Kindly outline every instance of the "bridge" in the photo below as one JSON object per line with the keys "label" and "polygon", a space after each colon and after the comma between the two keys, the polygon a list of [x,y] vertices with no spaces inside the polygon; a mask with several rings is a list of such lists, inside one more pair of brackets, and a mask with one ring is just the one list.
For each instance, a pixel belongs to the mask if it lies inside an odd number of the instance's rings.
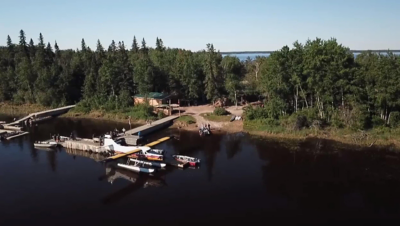
{"label": "bridge", "polygon": [[25,121],[31,121],[36,120],[40,118],[50,117],[54,117],[65,113],[76,106],[77,105],[69,105],[71,106],[67,106],[54,109],[47,110],[39,112],[32,113],[27,116],[10,123],[4,125],[9,126],[14,126],[24,122]]}

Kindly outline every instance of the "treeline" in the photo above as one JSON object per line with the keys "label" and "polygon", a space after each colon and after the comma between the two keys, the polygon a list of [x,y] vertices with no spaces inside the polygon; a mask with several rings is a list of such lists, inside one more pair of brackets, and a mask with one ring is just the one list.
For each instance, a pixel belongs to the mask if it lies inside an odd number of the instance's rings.
{"label": "treeline", "polygon": [[265,101],[262,108],[248,108],[246,114],[248,120],[262,120],[264,124],[275,124],[289,121],[304,116],[308,124],[331,125],[338,127],[367,128],[376,125],[396,125],[400,119],[400,100],[400,60],[398,56],[390,52],[383,54],[364,52],[355,57],[348,48],[341,45],[335,39],[327,40],[316,39],[307,41],[303,44],[295,42],[292,48],[286,46],[267,57],[259,57],[241,62],[238,58],[229,56],[223,57],[211,44],[207,44],[205,50],[197,52],[165,47],[162,40],[157,37],[155,48],[149,48],[143,38],[140,45],[134,36],[129,48],[122,42],[113,42],[105,49],[99,39],[95,50],[88,48],[83,38],[80,49],[72,50],[61,50],[57,44],[45,43],[41,33],[36,45],[32,39],[27,41],[24,31],[20,30],[19,43],[13,43],[8,35],[6,47],[0,47],[0,101],[10,101],[16,104],[37,103],[46,106],[58,106],[77,103],[86,110],[98,109],[108,111],[123,109],[132,106],[132,96],[139,93],[160,92],[174,93],[188,100],[213,101],[225,96],[234,102],[252,95]]}
{"label": "treeline", "polygon": [[132,106],[132,95],[140,93],[159,92],[175,93],[188,100],[206,100],[211,101],[223,96],[233,96],[243,75],[242,65],[237,57],[229,57],[223,58],[214,48],[212,44],[207,44],[206,50],[195,52],[179,49],[165,48],[162,39],[156,38],[156,48],[149,48],[144,38],[140,45],[134,36],[129,50],[123,42],[113,42],[105,49],[99,39],[95,51],[89,48],[82,38],[80,50],[61,50],[57,44],[45,43],[41,33],[36,45],[32,39],[28,42],[23,30],[20,30],[19,43],[13,43],[8,35],[7,40],[7,46],[0,49],[0,101],[11,101],[16,104],[31,103],[36,103],[46,106],[56,106],[77,103],[88,109],[117,110]]}
{"label": "treeline", "polygon": [[[400,119],[400,58],[391,52],[380,54],[369,52],[362,53],[355,58],[349,49],[337,43],[336,39],[326,40],[309,40],[304,44],[295,41],[292,49],[286,46],[280,50],[273,53],[267,58],[258,58],[255,62],[258,75],[258,91],[266,97],[265,108],[253,109],[248,109],[248,119],[271,119],[264,122],[275,126],[289,123],[290,127],[318,126],[330,125],[341,128],[348,127],[355,129],[362,129],[386,125],[398,126]],[[280,123],[277,119],[282,119]]]}

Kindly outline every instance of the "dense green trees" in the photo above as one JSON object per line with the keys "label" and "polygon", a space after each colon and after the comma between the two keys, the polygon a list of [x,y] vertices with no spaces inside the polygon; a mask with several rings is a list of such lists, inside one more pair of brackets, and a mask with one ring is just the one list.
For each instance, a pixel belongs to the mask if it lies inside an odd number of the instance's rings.
{"label": "dense green trees", "polygon": [[88,111],[93,109],[108,110],[124,109],[132,105],[132,95],[139,93],[160,92],[175,93],[188,100],[206,100],[211,102],[225,96],[235,103],[244,96],[264,97],[264,108],[247,111],[250,119],[266,119],[270,122],[300,115],[307,115],[310,122],[316,120],[339,127],[348,126],[358,128],[374,125],[398,125],[400,106],[400,58],[393,53],[383,54],[365,52],[356,57],[345,47],[341,45],[334,39],[326,40],[316,39],[307,41],[303,44],[295,42],[292,48],[286,46],[267,57],[258,57],[241,61],[236,57],[229,56],[223,57],[211,44],[207,44],[205,50],[197,52],[165,47],[161,38],[155,39],[155,48],[149,48],[144,38],[139,45],[134,35],[130,51],[125,46],[125,42],[113,42],[105,49],[99,39],[95,50],[91,50],[82,38],[80,50],[61,50],[56,41],[53,45],[47,43],[40,32],[36,45],[34,39],[27,39],[25,33],[21,29],[18,42],[14,42],[7,36],[7,46],[0,47],[0,101],[10,101],[17,104],[28,103],[36,103],[47,106],[57,106],[79,102]]}

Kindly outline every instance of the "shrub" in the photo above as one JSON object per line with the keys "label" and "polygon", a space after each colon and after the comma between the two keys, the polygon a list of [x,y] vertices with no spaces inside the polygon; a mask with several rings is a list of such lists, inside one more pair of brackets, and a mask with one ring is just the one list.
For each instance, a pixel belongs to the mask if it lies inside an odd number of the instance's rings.
{"label": "shrub", "polygon": [[153,107],[148,104],[137,104],[132,108],[128,114],[130,116],[134,119],[143,119],[141,120],[150,119],[154,119],[155,117],[154,113],[153,112]]}
{"label": "shrub", "polygon": [[248,120],[263,119],[268,118],[268,112],[265,108],[257,107],[253,108],[252,106],[248,106],[244,111],[245,118]]}
{"label": "shrub", "polygon": [[161,111],[160,110],[157,114],[157,118],[160,119],[164,118],[165,116],[165,114]]}
{"label": "shrub", "polygon": [[214,109],[213,113],[216,115],[220,116],[229,114],[228,111],[227,112],[224,108],[220,107],[218,107]]}
{"label": "shrub", "polygon": [[390,115],[390,121],[389,119],[390,126],[395,127],[399,127],[400,125],[400,112],[396,111],[395,112],[391,112]]}
{"label": "shrub", "polygon": [[378,116],[374,115],[372,118],[372,123],[373,127],[381,127],[385,125],[385,121],[381,118]]}

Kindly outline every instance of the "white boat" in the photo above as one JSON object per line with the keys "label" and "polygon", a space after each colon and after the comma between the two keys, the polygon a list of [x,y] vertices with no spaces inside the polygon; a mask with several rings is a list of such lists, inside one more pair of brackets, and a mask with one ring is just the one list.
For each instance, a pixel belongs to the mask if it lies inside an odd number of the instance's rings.
{"label": "white boat", "polygon": [[151,166],[153,167],[164,168],[166,167],[166,163],[152,162],[140,160],[134,159],[130,159],[130,161],[145,165]]}
{"label": "white boat", "polygon": [[34,147],[37,148],[53,148],[57,146],[57,143],[55,142],[37,142],[39,143],[34,143]]}
{"label": "white boat", "polygon": [[118,163],[117,165],[122,168],[123,168],[136,172],[148,173],[152,173],[155,172],[155,169],[151,168],[144,167],[144,164],[143,164],[136,162],[135,161],[133,165],[128,164],[130,163],[130,160],[128,160],[127,164]]}
{"label": "white boat", "polygon": [[189,163],[190,166],[198,166],[196,165],[200,164],[200,159],[192,157],[180,155],[173,155],[172,157],[176,160],[180,162],[187,163],[185,162]]}

